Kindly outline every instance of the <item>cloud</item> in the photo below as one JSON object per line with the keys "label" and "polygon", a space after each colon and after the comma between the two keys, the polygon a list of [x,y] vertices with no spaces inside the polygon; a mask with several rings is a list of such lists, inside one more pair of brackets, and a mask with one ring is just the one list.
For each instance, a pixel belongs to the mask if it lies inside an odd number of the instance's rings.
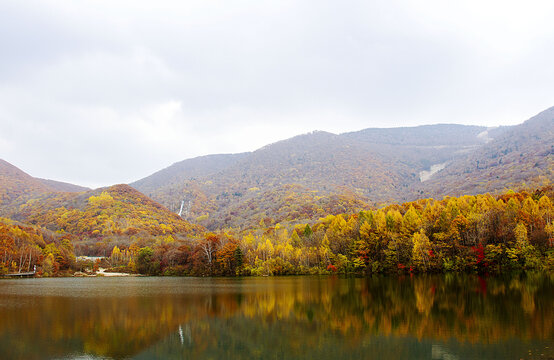
{"label": "cloud", "polygon": [[469,1],[457,2],[403,0],[382,2],[286,1],[233,1],[141,2],[80,1],[2,2],[0,12],[0,156],[35,175],[95,186],[135,180],[181,159],[211,153],[249,151],[278,140],[317,129],[339,133],[368,127],[407,126],[440,122],[490,125],[518,123],[552,105],[554,74],[550,59],[554,56],[552,17],[554,5],[547,1]]}

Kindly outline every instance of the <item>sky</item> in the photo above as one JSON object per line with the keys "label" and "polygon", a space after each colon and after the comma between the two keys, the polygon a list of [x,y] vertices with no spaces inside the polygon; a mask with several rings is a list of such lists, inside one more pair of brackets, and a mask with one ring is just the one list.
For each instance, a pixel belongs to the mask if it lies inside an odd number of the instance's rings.
{"label": "sky", "polygon": [[0,157],[32,175],[92,187],[132,182],[183,159],[210,154],[252,151],[267,144],[315,130],[340,133],[372,127],[392,127],[442,123],[455,123],[490,126],[518,124],[554,104],[554,1],[449,1],[439,0],[329,1],[325,0],[279,1],[190,0],[184,1],[0,1],[0,6]]}

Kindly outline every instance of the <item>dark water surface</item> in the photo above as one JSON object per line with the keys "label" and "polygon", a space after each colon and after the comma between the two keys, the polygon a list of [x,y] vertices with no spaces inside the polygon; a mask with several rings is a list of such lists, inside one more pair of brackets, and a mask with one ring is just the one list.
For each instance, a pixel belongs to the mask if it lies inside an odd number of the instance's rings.
{"label": "dark water surface", "polygon": [[436,276],[352,278],[326,277],[229,278],[66,278],[0,280],[0,359],[93,359],[97,358],[178,359],[442,359],[554,359],[554,275],[527,275],[506,278],[484,278],[475,276],[440,275]]}

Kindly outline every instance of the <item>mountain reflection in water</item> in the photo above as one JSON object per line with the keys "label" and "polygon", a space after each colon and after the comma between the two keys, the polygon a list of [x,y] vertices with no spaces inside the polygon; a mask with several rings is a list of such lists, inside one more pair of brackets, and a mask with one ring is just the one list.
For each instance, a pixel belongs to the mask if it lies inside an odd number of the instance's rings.
{"label": "mountain reflection in water", "polygon": [[228,278],[93,278],[29,279],[0,281],[0,355],[1,359],[98,358],[239,359],[475,359],[546,359],[554,357],[554,275],[527,274],[508,278],[484,278],[476,276],[443,275],[404,277],[343,278],[332,277]]}

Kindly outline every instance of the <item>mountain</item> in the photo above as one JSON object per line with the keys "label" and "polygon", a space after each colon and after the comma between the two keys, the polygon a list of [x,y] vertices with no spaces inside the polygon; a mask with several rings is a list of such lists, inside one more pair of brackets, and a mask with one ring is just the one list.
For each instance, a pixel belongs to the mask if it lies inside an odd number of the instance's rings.
{"label": "mountain", "polygon": [[[361,196],[367,193],[375,193],[390,194],[396,184],[402,184],[404,178],[417,176],[408,174],[408,168],[399,164],[400,171],[391,170],[383,160],[368,150],[366,144],[325,132],[313,132],[269,145],[250,153],[193,159],[173,165],[169,168],[131,185],[176,212],[184,199],[184,216],[187,220],[194,221],[199,217],[206,220],[215,228],[223,224],[230,213],[226,210],[246,206],[257,209],[264,202],[268,192],[276,191],[283,186],[293,184],[317,192],[317,196],[322,197],[348,192],[357,194]],[[204,160],[215,162],[220,166],[213,166],[213,172],[179,172],[185,164],[191,167]],[[150,187],[154,183],[158,183],[159,187]],[[246,222],[255,220],[247,217]],[[165,179],[160,178],[167,174]]]}
{"label": "mountain", "polygon": [[138,242],[144,246],[163,241],[168,242],[190,238],[204,231],[203,227],[191,224],[138,191],[127,185],[122,184],[80,193],[50,193],[31,200],[15,209],[9,214],[10,218],[21,222],[71,236],[77,253],[83,254],[109,256],[111,249],[114,245],[123,245],[127,247],[134,242]]}
{"label": "mountain", "polygon": [[77,245],[85,243],[87,249],[80,249],[80,253],[90,254],[88,247],[98,248],[91,253],[110,255],[102,252],[108,241],[128,244],[139,240],[147,244],[162,238],[168,241],[187,238],[204,231],[202,227],[191,224],[130,186],[124,184],[92,190],[70,184],[35,178],[3,160],[0,160],[0,216],[15,220],[26,226],[33,226],[60,234],[65,234]]}
{"label": "mountain", "polygon": [[226,191],[240,198],[249,188],[256,187],[265,190],[288,184],[299,184],[310,189],[331,193],[341,192],[344,186],[361,195],[376,193],[386,193],[399,184],[403,184],[406,177],[410,177],[410,169],[400,164],[393,169],[378,155],[371,152],[364,143],[350,140],[338,135],[318,131],[275,143],[250,153],[248,157],[219,173],[213,178],[209,178],[212,182],[208,188],[213,192],[224,196]]}
{"label": "mountain", "polygon": [[11,164],[4,160],[0,159],[0,210],[6,211],[6,207],[15,207],[20,205],[31,199],[36,198],[54,192],[82,192],[90,189],[72,184],[51,180],[47,180],[33,177]]}
{"label": "mountain", "polygon": [[133,187],[146,194],[175,212],[179,210],[180,200],[185,190],[184,183],[189,182],[193,183],[197,180],[220,172],[231,166],[245,157],[247,153],[241,154],[224,154],[203,156],[185,160],[174,164],[132,184]]}
{"label": "mountain", "polygon": [[[348,204],[343,212],[355,212],[372,204],[412,200],[414,187],[421,184],[423,173],[433,165],[446,163],[484,146],[494,136],[499,136],[509,128],[489,129],[485,127],[440,124],[408,128],[370,129],[338,135],[320,131],[302,135],[268,145],[253,152],[233,155],[215,155],[182,161],[131,185],[177,213],[183,204],[183,217],[191,221],[198,221],[211,228],[258,223],[263,218],[270,218],[275,223],[282,219],[289,221],[313,220],[318,212],[282,212],[288,206],[273,196],[280,193],[290,200],[290,192],[299,191],[297,199],[310,192],[315,195],[310,204],[330,202],[332,196],[357,197],[358,202],[344,201]],[[268,204],[267,197],[273,198],[273,211]],[[288,185],[298,185],[298,188],[287,188]],[[247,209],[259,209],[257,213]],[[299,214],[296,218],[290,214]]]}
{"label": "mountain", "polygon": [[62,182],[48,179],[36,178],[38,180],[42,183],[49,187],[51,189],[61,192],[80,192],[92,190],[90,188],[72,184],[70,183]]}
{"label": "mountain", "polygon": [[[554,108],[549,108],[518,126],[488,127],[444,124],[385,129],[371,128],[339,135],[318,131],[274,143],[252,152],[239,154],[214,155],[185,160],[130,185],[177,213],[182,206],[182,215],[187,220],[198,221],[211,228],[251,225],[268,218],[270,222],[312,220],[319,211],[305,212],[290,211],[293,200],[303,198],[312,205],[329,201],[331,196],[355,196],[359,202],[346,201],[348,205],[345,212],[355,212],[367,206],[396,202],[410,201],[423,197],[433,197],[503,191],[508,188],[545,185],[553,180]],[[284,198],[278,199],[275,194],[281,194]],[[310,201],[305,194],[313,194]]]}
{"label": "mountain", "polygon": [[49,186],[36,179],[4,160],[0,159],[0,207],[15,202],[20,202],[32,197],[41,195],[53,191]]}
{"label": "mountain", "polygon": [[451,162],[429,180],[416,187],[414,196],[435,196],[471,194],[490,192],[499,192],[508,188],[529,187],[536,187],[551,183],[554,178],[554,106],[525,121],[523,124],[508,129],[493,140],[481,147]]}
{"label": "mountain", "polygon": [[439,164],[453,159],[465,153],[471,152],[506,131],[508,127],[487,128],[480,126],[473,126],[450,124],[439,124],[414,127],[384,128],[371,128],[341,135],[350,139],[364,142],[370,146],[372,151],[384,156],[390,162],[402,162],[417,170],[429,168],[435,164]]}
{"label": "mountain", "polygon": [[143,189],[144,192],[149,192],[172,183],[181,181],[184,179],[191,179],[200,178],[223,170],[245,157],[248,153],[240,153],[238,154],[224,154],[203,156],[185,160],[174,164],[147,177],[133,183],[135,187]]}

